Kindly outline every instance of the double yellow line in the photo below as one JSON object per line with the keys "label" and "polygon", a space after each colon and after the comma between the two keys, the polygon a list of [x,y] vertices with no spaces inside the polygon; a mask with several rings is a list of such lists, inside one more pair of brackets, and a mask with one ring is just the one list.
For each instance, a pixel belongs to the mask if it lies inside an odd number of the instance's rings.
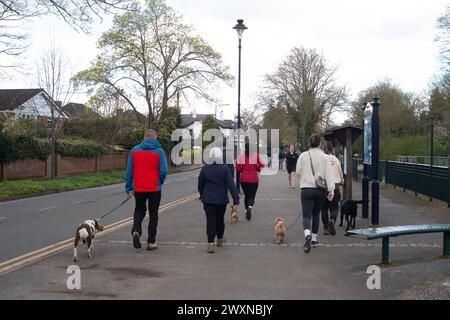
{"label": "double yellow line", "polygon": [[[0,274],[26,265],[41,259],[55,254],[63,250],[70,248],[73,244],[74,239],[71,238],[49,246],[42,248],[20,256],[4,262],[0,263]],[[104,227],[104,230],[96,235],[96,239],[123,228],[131,224],[133,219],[134,218],[130,217]],[[198,193],[182,198],[160,207],[159,213],[166,212],[182,204],[198,198],[199,197]]]}

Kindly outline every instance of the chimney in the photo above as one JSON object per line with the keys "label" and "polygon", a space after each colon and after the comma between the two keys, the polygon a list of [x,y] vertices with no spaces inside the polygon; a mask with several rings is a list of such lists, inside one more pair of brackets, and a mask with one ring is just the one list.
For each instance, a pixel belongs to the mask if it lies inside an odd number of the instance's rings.
{"label": "chimney", "polygon": [[192,113],[193,120],[194,119],[198,118],[197,117],[197,114],[195,108]]}

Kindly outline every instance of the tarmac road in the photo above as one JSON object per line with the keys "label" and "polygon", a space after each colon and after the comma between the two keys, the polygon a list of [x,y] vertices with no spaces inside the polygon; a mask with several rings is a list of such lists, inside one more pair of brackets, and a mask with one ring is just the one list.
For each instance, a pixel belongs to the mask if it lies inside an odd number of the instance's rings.
{"label": "tarmac road", "polygon": [[[67,192],[0,203],[0,262],[13,258],[32,251],[73,237],[77,225],[87,219],[98,218],[121,203],[126,197],[123,183],[101,187]],[[197,192],[196,186],[199,170],[173,174],[168,176],[163,189],[161,204],[169,203]],[[101,221],[104,225],[110,224],[131,216],[134,209],[134,200],[131,200]]]}

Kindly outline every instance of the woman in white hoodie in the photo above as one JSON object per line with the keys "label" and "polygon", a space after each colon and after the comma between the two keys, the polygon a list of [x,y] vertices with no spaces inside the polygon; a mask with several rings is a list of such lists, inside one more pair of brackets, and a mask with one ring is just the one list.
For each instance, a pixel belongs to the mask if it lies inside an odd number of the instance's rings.
{"label": "woman in white hoodie", "polygon": [[[304,252],[309,253],[312,247],[318,247],[318,232],[320,224],[320,213],[324,202],[328,197],[328,201],[333,201],[335,185],[331,172],[331,164],[328,156],[320,148],[321,136],[317,134],[313,134],[309,139],[310,148],[308,152],[303,152],[300,157],[297,163],[296,173],[300,176],[301,201],[303,217],[303,223],[305,239]],[[323,189],[318,186],[316,180],[320,177],[326,180],[327,185],[327,189]]]}
{"label": "woman in white hoodie", "polygon": [[323,146],[323,151],[328,155],[332,169],[331,172],[334,183],[335,184],[334,197],[332,202],[326,201],[324,202],[323,207],[321,211],[322,222],[324,227],[324,234],[330,234],[333,236],[336,234],[335,225],[339,210],[339,203],[341,199],[341,195],[340,188],[344,183],[344,179],[340,161],[332,154],[334,147],[332,143],[328,141],[326,141]]}

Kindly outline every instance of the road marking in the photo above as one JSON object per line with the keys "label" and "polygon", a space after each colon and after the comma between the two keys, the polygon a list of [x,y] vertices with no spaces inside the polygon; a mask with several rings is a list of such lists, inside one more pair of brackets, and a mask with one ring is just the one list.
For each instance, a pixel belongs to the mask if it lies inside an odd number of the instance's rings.
{"label": "road marking", "polygon": [[[42,248],[20,256],[0,263],[0,274],[15,269],[19,268],[41,259],[55,254],[71,247],[73,242],[73,238],[71,238],[55,244]],[[96,239],[116,231],[132,224],[133,217],[130,217],[109,225],[104,226],[104,230],[96,235]],[[199,198],[199,194],[197,193],[177,200],[162,206],[160,208],[159,212],[162,213],[170,210],[182,204]]]}
{"label": "road marking", "polygon": [[294,198],[284,198],[286,199],[278,198],[269,199],[267,198],[261,198],[263,199],[256,198],[257,201],[298,201],[298,199]]}
{"label": "road marking", "polygon": [[80,200],[82,201],[76,201],[69,204],[71,205],[75,205],[80,204],[86,201],[84,200]]}
{"label": "road marking", "polygon": [[6,219],[6,217],[0,217],[0,220]]}
{"label": "road marking", "polygon": [[[273,242],[265,243],[248,243],[246,242],[242,243],[226,242],[222,245],[232,247],[295,247],[302,247],[305,243],[289,243],[278,245]],[[323,248],[331,248],[335,247],[348,248],[357,248],[368,247],[367,243],[340,244],[338,243],[330,244],[332,243],[326,243],[318,245]],[[206,242],[180,241],[176,242],[158,242],[158,245],[187,246],[204,246],[208,244]],[[441,248],[441,245],[417,244],[412,243],[410,244],[392,244],[391,247],[409,247],[414,248],[418,246],[424,248]],[[110,240],[106,241],[101,241],[95,242],[98,244],[119,244],[130,245],[134,242],[127,240]]]}
{"label": "road marking", "polygon": [[39,209],[39,211],[45,211],[50,210],[56,208],[56,206],[53,206],[51,207]]}

